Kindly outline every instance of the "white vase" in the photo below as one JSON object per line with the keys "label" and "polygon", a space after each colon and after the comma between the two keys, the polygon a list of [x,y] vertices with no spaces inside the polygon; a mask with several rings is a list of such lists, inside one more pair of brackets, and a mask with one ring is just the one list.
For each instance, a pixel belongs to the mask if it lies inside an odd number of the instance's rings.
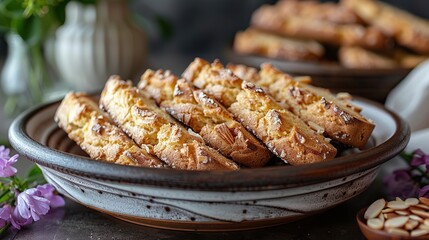
{"label": "white vase", "polygon": [[102,89],[109,76],[116,73],[125,79],[130,79],[141,71],[145,59],[147,42],[144,32],[133,24],[128,7],[128,1],[114,0],[101,0],[95,5],[86,5],[71,1],[66,8],[66,20],[64,25],[58,29],[56,34],[55,57],[60,77],[72,86],[75,90],[84,91],[97,91]]}
{"label": "white vase", "polygon": [[28,85],[29,79],[30,65],[27,46],[23,40],[19,35],[12,33],[6,35],[6,39],[8,46],[8,55],[5,62],[0,76],[1,80],[1,88],[5,95],[9,96],[18,95],[22,95],[27,94]]}

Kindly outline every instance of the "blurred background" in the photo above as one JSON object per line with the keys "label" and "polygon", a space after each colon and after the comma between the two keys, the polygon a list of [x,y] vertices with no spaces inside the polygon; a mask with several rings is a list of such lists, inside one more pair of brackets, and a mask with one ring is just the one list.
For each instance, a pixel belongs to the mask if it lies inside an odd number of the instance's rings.
{"label": "blurred background", "polygon": [[[95,79],[112,72],[127,72],[124,77],[135,80],[147,68],[158,68],[169,69],[179,75],[197,55],[210,61],[218,57],[224,62],[228,61],[226,54],[230,48],[236,32],[248,28],[252,13],[263,4],[274,4],[274,0],[137,0],[128,1],[103,0],[104,6],[98,7],[90,1],[82,1],[68,9],[61,5],[65,1],[59,1],[65,15],[65,23],[56,29],[60,24],[51,27],[38,46],[42,51],[44,67],[50,79],[48,84],[44,85],[43,81],[35,85],[31,80],[22,81],[28,71],[35,73],[25,64],[34,65],[34,54],[30,56],[29,62],[22,57],[27,53],[16,54],[16,60],[7,63],[12,47],[8,40],[8,31],[0,31],[0,70],[7,65],[12,65],[10,72],[4,76],[0,90],[0,138],[4,142],[6,138],[7,127],[12,119],[25,109],[41,101],[57,98],[66,92],[72,90],[98,91],[105,79]],[[389,3],[423,18],[429,18],[429,0],[384,0]],[[28,34],[31,42],[31,34],[37,34],[39,28],[43,30],[47,23],[34,21],[29,26],[24,23],[19,21],[21,34]],[[40,93],[35,94],[19,87],[41,89]],[[91,76],[92,80],[83,80],[84,71]],[[0,15],[0,23],[6,16],[3,11]],[[72,59],[78,59],[79,64],[73,65]],[[108,50],[95,54],[100,48],[104,48]],[[16,43],[18,49],[26,44]],[[34,14],[44,14],[42,7],[40,12]],[[116,19],[119,23],[112,23]],[[77,47],[78,43],[84,47]],[[15,96],[12,101],[10,95]],[[111,5],[104,2],[113,2]],[[139,60],[133,62],[129,59]]]}

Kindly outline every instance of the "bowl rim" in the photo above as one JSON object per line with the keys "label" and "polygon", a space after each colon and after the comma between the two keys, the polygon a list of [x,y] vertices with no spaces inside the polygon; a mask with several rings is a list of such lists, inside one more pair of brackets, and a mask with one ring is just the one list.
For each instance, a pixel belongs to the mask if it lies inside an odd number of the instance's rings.
{"label": "bowl rim", "polygon": [[313,184],[341,178],[345,181],[346,177],[353,174],[374,168],[396,156],[406,147],[410,137],[410,130],[408,124],[396,114],[378,103],[364,98],[354,97],[358,100],[371,105],[389,115],[397,126],[392,136],[378,146],[351,155],[339,157],[332,160],[308,165],[277,167],[267,167],[252,169],[242,169],[238,171],[193,171],[173,169],[161,169],[127,166],[91,160],[90,158],[73,155],[48,147],[32,139],[26,131],[26,126],[29,120],[38,112],[58,104],[61,100],[57,100],[36,106],[20,114],[12,123],[9,129],[9,139],[12,146],[15,150],[37,164],[63,173],[76,175],[104,181],[121,182],[171,188],[232,191],[241,190],[254,191],[263,189],[270,190]]}

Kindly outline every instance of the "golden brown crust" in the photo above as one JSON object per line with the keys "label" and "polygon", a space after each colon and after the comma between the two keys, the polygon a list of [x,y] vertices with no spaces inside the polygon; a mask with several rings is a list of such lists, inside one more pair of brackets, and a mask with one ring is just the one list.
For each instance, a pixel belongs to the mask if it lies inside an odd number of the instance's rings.
{"label": "golden brown crust", "polygon": [[276,8],[284,15],[295,15],[309,19],[320,20],[336,23],[343,24],[359,24],[363,23],[362,19],[361,19],[352,11],[341,5],[335,3],[329,2],[321,3],[318,1],[287,0],[283,0],[276,3]]}
{"label": "golden brown crust", "polygon": [[337,141],[350,146],[363,148],[371,135],[374,125],[363,117],[351,104],[343,100],[334,98],[329,91],[301,83],[295,80],[290,76],[278,70],[269,64],[263,64],[259,73],[254,69],[241,65],[231,65],[227,66],[238,76],[253,82],[262,87],[268,92],[284,107],[290,110],[315,130],[325,134],[331,138]]}
{"label": "golden brown crust", "polygon": [[[334,158],[336,154],[336,150],[332,145],[325,141],[324,137],[318,134],[307,126],[304,122],[290,112],[284,109],[266,94],[262,89],[257,87],[252,83],[244,81],[236,76],[229,70],[224,68],[220,62],[215,62],[210,64],[201,59],[196,58],[183,75],[187,80],[191,82],[196,86],[217,97],[228,109],[247,129],[255,134],[258,138],[262,140],[271,151],[283,160],[293,165],[308,164],[328,160]],[[227,94],[228,98],[222,98]]]}
{"label": "golden brown crust", "polygon": [[342,66],[349,68],[372,69],[391,69],[399,66],[398,65],[393,58],[379,54],[363,48],[355,46],[351,46],[349,47],[341,47],[338,53],[338,57],[340,62]]}
{"label": "golden brown crust", "polygon": [[100,104],[110,115],[114,120],[136,143],[142,147],[146,147],[162,160],[170,166],[174,168],[190,170],[237,170],[238,166],[233,162],[226,158],[216,151],[205,145],[203,141],[199,140],[173,121],[169,120],[169,115],[156,106],[152,100],[139,93],[137,89],[132,87],[131,82],[122,81],[118,76],[112,76],[107,82],[100,98]]}
{"label": "golden brown crust", "polygon": [[399,49],[394,52],[393,57],[398,64],[405,68],[413,68],[415,67],[426,60],[429,59],[429,55],[419,55],[412,53],[408,52],[410,51],[406,51]]}
{"label": "golden brown crust", "polygon": [[382,1],[366,0],[342,0],[341,4],[351,9],[359,16],[366,21],[380,29],[390,36],[394,36],[398,43],[422,54],[429,54],[429,21],[423,19],[387,4],[380,2]]}
{"label": "golden brown crust", "polygon": [[264,5],[254,12],[251,22],[254,27],[286,36],[311,39],[325,43],[350,46],[353,45],[361,46],[369,48],[380,49],[391,47],[391,40],[377,28],[367,27],[357,24],[340,24],[297,16],[286,16],[281,14],[275,6]]}
{"label": "golden brown crust", "polygon": [[79,145],[93,159],[119,164],[127,165],[153,167],[167,167],[164,163],[157,158],[151,155],[145,150],[138,147],[131,139],[127,137],[125,133],[112,123],[110,119],[98,108],[96,103],[85,94],[81,93],[69,93],[64,98],[55,115],[55,119],[59,126],[67,132],[69,137]]}
{"label": "golden brown crust", "polygon": [[316,41],[296,39],[284,37],[261,31],[256,29],[250,28],[242,32],[238,32],[235,37],[234,44],[234,51],[243,54],[255,54],[271,58],[275,58],[287,60],[308,60],[313,61],[320,60],[324,54],[324,47]]}
{"label": "golden brown crust", "polygon": [[355,46],[351,47],[341,47],[338,53],[339,60],[342,65],[349,68],[374,69],[391,69],[397,67],[409,68],[413,68],[422,62],[429,58],[429,56],[421,55],[417,55],[401,49],[396,49],[389,54],[383,53],[377,53],[370,50]]}
{"label": "golden brown crust", "polygon": [[235,161],[248,167],[260,167],[265,165],[272,156],[269,150],[263,145],[240,124],[232,116],[222,105],[213,98],[205,94],[203,91],[194,89],[190,84],[182,79],[180,80],[168,71],[157,70],[157,71],[147,70],[141,78],[139,85],[139,89],[143,90],[156,100],[160,107],[162,108],[184,124],[192,128],[192,130],[200,134],[208,145],[218,150],[226,156],[231,158]]}

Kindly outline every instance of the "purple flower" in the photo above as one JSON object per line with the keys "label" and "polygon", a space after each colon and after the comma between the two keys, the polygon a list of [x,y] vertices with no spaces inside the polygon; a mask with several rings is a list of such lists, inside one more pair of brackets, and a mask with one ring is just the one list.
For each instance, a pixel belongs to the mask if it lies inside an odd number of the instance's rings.
{"label": "purple flower", "polygon": [[404,198],[415,197],[418,195],[419,191],[419,187],[412,178],[410,171],[407,169],[402,169],[394,171],[392,175],[389,175],[384,178],[384,183],[386,186],[391,196],[396,197]]}
{"label": "purple flower", "polygon": [[50,207],[49,208],[50,201],[42,196],[41,192],[35,188],[31,188],[26,190],[18,195],[17,200],[16,208],[20,217],[24,219],[31,219],[31,218],[35,221],[39,220],[41,215],[45,215],[49,211]]}
{"label": "purple flower", "polygon": [[428,185],[424,186],[424,187],[420,189],[419,193],[419,197],[422,197],[429,198],[429,185]]}
{"label": "purple flower", "polygon": [[10,152],[10,150],[9,149],[4,147],[5,146],[0,146],[0,177],[9,177],[15,175],[15,174],[17,171],[18,170],[11,165],[15,163],[16,163],[19,155],[17,154],[11,157],[9,156]]}
{"label": "purple flower", "polygon": [[33,221],[33,219],[31,218],[25,218],[20,215],[18,208],[16,208],[12,211],[10,220],[13,227],[17,229],[21,229],[21,226],[24,226],[32,223]]}
{"label": "purple flower", "polygon": [[428,167],[429,163],[429,155],[425,154],[422,150],[418,149],[413,152],[413,157],[411,161],[411,166],[416,167],[421,165],[425,165],[426,167],[426,171],[428,171],[429,169]]}
{"label": "purple flower", "polygon": [[0,228],[3,228],[7,223],[10,220],[11,216],[12,208],[11,206],[6,204],[1,208],[0,209]]}
{"label": "purple flower", "polygon": [[50,207],[54,208],[66,205],[64,200],[61,196],[54,194],[55,188],[50,184],[43,184],[45,185],[41,185],[37,186],[37,190],[40,191],[42,196],[50,201]]}

